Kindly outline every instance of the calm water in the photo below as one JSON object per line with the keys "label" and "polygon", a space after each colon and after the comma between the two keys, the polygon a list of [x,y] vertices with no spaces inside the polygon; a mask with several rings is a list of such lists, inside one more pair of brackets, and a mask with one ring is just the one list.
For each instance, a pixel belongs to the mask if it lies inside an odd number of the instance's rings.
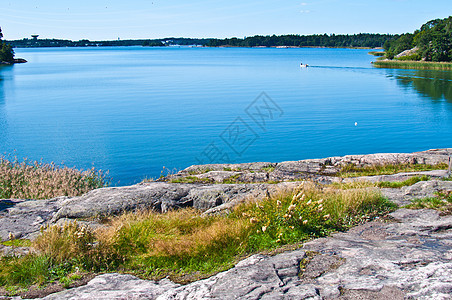
{"label": "calm water", "polygon": [[[376,69],[369,64],[374,58],[364,50],[332,49],[229,49],[189,48],[133,48],[44,49],[16,49],[17,56],[27,59],[29,63],[10,67],[0,67],[0,153],[14,153],[19,157],[61,163],[79,168],[94,167],[110,171],[114,183],[127,184],[137,182],[146,177],[158,177],[164,167],[174,170],[198,163],[221,162],[282,161],[350,154],[362,154],[380,152],[406,152],[452,146],[452,72]],[[246,112],[246,107],[256,108],[254,101],[264,91],[272,100],[266,100],[273,110],[260,110],[270,112],[261,127]],[[232,133],[236,128],[248,136],[238,144]],[[299,68],[300,61],[310,64],[310,69]]]}

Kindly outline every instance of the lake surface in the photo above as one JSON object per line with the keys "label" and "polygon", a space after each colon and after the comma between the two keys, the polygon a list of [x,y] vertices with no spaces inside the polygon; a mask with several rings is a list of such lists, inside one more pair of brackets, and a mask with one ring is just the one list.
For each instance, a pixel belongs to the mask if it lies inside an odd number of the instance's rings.
{"label": "lake surface", "polygon": [[[0,153],[59,163],[83,169],[93,167],[110,171],[114,184],[124,185],[160,175],[164,166],[172,172],[198,163],[269,161],[273,162],[352,154],[364,154],[380,152],[408,152],[452,146],[452,72],[385,69],[373,68],[370,62],[376,58],[367,54],[368,50],[331,49],[160,48],[119,47],[115,48],[72,48],[16,49],[16,56],[28,59],[26,64],[0,67]],[[301,61],[312,66],[306,69],[299,67]]]}

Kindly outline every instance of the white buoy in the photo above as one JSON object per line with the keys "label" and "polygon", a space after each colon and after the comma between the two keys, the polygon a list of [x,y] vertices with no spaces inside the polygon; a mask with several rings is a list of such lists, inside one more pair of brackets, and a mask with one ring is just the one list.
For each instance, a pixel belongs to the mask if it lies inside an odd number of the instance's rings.
{"label": "white buoy", "polygon": [[355,122],[355,126],[359,125],[357,124],[359,123]]}

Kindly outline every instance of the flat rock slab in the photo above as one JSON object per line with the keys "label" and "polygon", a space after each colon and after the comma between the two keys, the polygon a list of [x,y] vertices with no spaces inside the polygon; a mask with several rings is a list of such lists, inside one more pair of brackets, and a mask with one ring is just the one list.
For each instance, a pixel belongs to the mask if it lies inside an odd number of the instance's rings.
{"label": "flat rock slab", "polygon": [[202,210],[206,210],[232,201],[237,202],[246,198],[251,197],[261,198],[271,193],[289,186],[294,186],[290,184],[283,183],[275,185],[269,184],[180,184],[161,182],[151,182],[125,187],[105,188],[92,191],[82,196],[72,198],[65,203],[54,217],[54,219],[67,218],[71,219],[78,218],[88,218],[114,215],[129,211],[144,209],[152,209],[161,212],[165,212],[171,209],[187,207],[193,207]]}
{"label": "flat rock slab", "polygon": [[341,181],[346,182],[366,181],[375,183],[376,182],[400,182],[404,181],[413,177],[421,177],[426,176],[432,179],[438,179],[443,178],[448,176],[448,170],[433,170],[431,171],[405,172],[401,172],[396,174],[386,175],[364,176],[345,178]]}
{"label": "flat rock slab", "polygon": [[88,300],[97,299],[101,300],[118,299],[154,299],[159,295],[170,289],[180,286],[168,280],[162,280],[158,282],[142,280],[130,275],[114,273],[112,274],[106,274],[98,276],[89,282],[87,285],[70,290],[65,291],[61,293],[56,293],[43,298],[46,299],[61,299]]}
{"label": "flat rock slab", "polygon": [[[258,184],[180,184],[161,182],[151,182],[131,186],[96,189],[82,196],[69,198],[64,196],[48,200],[0,200],[3,208],[0,212],[0,238],[8,241],[10,232],[17,238],[33,238],[43,225],[59,223],[76,219],[80,220],[93,219],[120,214],[124,212],[146,209],[151,209],[161,212],[165,212],[171,209],[186,207],[193,207],[205,211],[217,207],[219,208],[214,212],[227,209],[248,198],[262,198],[282,190],[296,187],[300,183]],[[96,226],[95,222],[91,225]]]}
{"label": "flat rock slab", "polygon": [[436,192],[445,191],[452,191],[452,181],[430,180],[432,181],[422,181],[415,184],[411,186],[407,186],[400,188],[385,188],[381,189],[383,195],[398,205],[402,206],[410,204],[412,200],[424,198],[429,197],[435,197]]}
{"label": "flat rock slab", "polygon": [[389,299],[449,299],[452,292],[452,216],[440,216],[438,212],[431,210],[416,210],[400,209],[391,214],[393,222],[374,221],[354,228],[345,233],[339,233],[327,238],[317,239],[305,244],[303,248],[273,256],[254,255],[238,263],[234,268],[206,279],[182,286],[163,280],[159,282],[141,280],[129,275],[109,274],[98,276],[86,286],[72,289],[49,296],[42,299],[212,299]]}
{"label": "flat rock slab", "polygon": [[41,226],[46,224],[56,213],[60,209],[67,198],[65,197],[59,197],[54,199],[46,200],[0,200],[0,206],[3,206],[3,210],[0,210],[0,240],[9,240],[9,234],[12,233],[16,239],[19,238],[30,238],[33,233],[39,232]]}
{"label": "flat rock slab", "polygon": [[222,182],[226,180],[235,180],[239,182],[287,181],[304,179],[313,177],[321,180],[320,176],[329,176],[334,175],[340,172],[344,166],[352,165],[358,167],[364,167],[377,165],[400,164],[422,164],[435,165],[449,162],[449,158],[452,152],[452,148],[446,149],[437,149],[412,153],[386,153],[362,155],[350,155],[339,157],[333,157],[318,159],[311,159],[296,161],[289,161],[277,163],[266,162],[233,164],[218,164],[196,165],[187,168],[174,175],[168,177],[171,179],[178,179],[190,176],[200,178],[205,180],[209,179],[213,182]]}

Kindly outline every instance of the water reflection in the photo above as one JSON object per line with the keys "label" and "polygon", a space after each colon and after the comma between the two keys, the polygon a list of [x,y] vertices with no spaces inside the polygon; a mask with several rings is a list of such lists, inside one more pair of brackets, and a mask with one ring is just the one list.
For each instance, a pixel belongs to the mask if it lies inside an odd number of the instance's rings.
{"label": "water reflection", "polygon": [[5,66],[0,66],[0,157],[2,153],[3,155],[3,147],[5,147],[7,143],[7,138],[8,134],[7,127],[7,121],[6,110],[5,106],[6,102],[5,97],[6,99],[5,92],[5,73],[3,72],[7,72],[9,68]]}
{"label": "water reflection", "polygon": [[2,108],[5,103],[4,83],[4,77],[2,73],[4,69],[4,67],[2,66],[0,66],[0,109]]}
{"label": "water reflection", "polygon": [[398,84],[405,88],[412,88],[425,97],[435,100],[440,100],[444,99],[452,103],[452,72],[448,71],[424,70],[400,70],[390,69],[391,77],[396,78]]}

